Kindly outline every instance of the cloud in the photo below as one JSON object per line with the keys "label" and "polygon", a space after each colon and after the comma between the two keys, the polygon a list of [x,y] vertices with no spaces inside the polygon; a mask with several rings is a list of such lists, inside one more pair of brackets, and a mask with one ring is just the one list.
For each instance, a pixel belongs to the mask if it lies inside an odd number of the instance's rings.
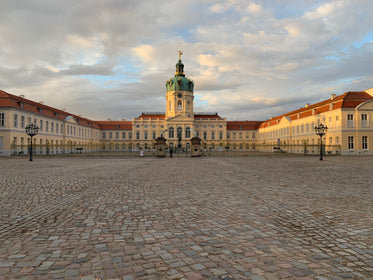
{"label": "cloud", "polygon": [[372,44],[369,39],[373,31],[373,19],[369,14],[373,7],[372,0],[329,0],[325,1],[267,0],[256,1],[234,0],[214,1],[210,0],[170,1],[163,0],[157,1],[157,6],[146,1],[93,1],[85,0],[48,1],[38,0],[0,1],[0,88],[14,94],[25,94],[28,99],[44,100],[46,104],[60,108],[64,107],[75,113],[97,118],[133,117],[142,111],[164,111],[165,81],[174,75],[178,48],[184,51],[183,59],[185,74],[195,82],[195,95],[201,100],[194,105],[198,110],[217,111],[222,115],[247,119],[263,119],[270,115],[281,114],[308,103],[329,97],[330,91],[338,94],[351,89],[360,90],[372,87]]}

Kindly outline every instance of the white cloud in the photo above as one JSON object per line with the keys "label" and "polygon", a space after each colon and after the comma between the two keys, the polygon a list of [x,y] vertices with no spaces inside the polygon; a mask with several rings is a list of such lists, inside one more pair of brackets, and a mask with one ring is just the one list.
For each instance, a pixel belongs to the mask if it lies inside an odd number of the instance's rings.
{"label": "white cloud", "polygon": [[203,102],[194,106],[207,111],[219,111],[221,115],[232,116],[236,115],[246,119],[262,119],[269,114],[289,110],[329,95],[329,90],[339,94],[346,90],[372,88],[371,82],[373,48],[366,38],[373,32],[373,19],[370,15],[373,5],[371,0],[357,0],[321,1],[271,0],[252,1],[240,0],[215,1],[211,0],[170,1],[159,0],[156,8],[145,1],[100,1],[94,4],[88,0],[75,1],[71,0],[46,2],[41,0],[29,1],[0,1],[0,88],[16,94],[26,93],[26,97],[43,100],[53,106],[71,108],[72,112],[90,115],[94,118],[117,118],[124,115],[133,116],[142,111],[164,111],[165,81],[174,75],[178,49],[184,50],[183,60],[186,75],[195,81],[195,92]]}
{"label": "white cloud", "polygon": [[256,3],[250,2],[247,9],[248,9],[248,12],[252,14],[258,14],[262,12],[262,5]]}

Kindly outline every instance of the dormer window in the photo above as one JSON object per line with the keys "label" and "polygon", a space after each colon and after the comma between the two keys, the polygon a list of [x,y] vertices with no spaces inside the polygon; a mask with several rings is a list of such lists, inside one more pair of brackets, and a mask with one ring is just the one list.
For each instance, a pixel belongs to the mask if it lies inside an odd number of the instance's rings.
{"label": "dormer window", "polygon": [[38,107],[37,109],[39,113],[42,113],[42,108]]}
{"label": "dormer window", "polygon": [[17,101],[17,103],[22,110],[24,107],[24,106],[23,102],[19,101]]}

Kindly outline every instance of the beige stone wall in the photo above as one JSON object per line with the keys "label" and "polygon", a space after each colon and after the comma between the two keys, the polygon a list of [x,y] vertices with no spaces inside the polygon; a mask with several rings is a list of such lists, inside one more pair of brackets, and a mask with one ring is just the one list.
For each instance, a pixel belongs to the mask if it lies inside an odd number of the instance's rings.
{"label": "beige stone wall", "polygon": [[258,134],[258,130],[231,130],[227,131],[227,138],[225,147],[229,148],[229,150],[256,150],[256,146]]}
{"label": "beige stone wall", "polygon": [[[28,153],[28,145],[30,142],[30,138],[26,133],[25,128],[30,122],[34,123],[36,119],[36,123],[39,127],[39,133],[35,136],[33,138],[34,151],[39,154],[50,154],[66,152],[76,152],[76,148],[83,147],[92,147],[99,144],[100,130],[98,129],[77,124],[75,121],[65,121],[40,115],[17,109],[13,109],[1,110],[6,112],[5,119],[6,123],[4,128],[1,132],[1,136],[3,137],[3,154],[8,155],[16,153]],[[14,115],[17,115],[17,123],[15,123]],[[67,128],[72,129],[67,135]]]}
{"label": "beige stone wall", "polygon": [[339,153],[340,149],[337,145],[341,145],[341,126],[342,118],[340,110],[334,110],[323,113],[293,120],[287,117],[283,117],[276,125],[259,129],[259,144],[263,146],[268,152],[273,151],[274,147],[287,147],[287,152],[304,153],[318,153],[318,146],[320,142],[320,137],[315,134],[314,127],[321,123],[322,123],[328,127],[327,135],[323,137],[323,143],[329,146],[335,145],[335,147],[330,147],[326,152],[335,153]]}

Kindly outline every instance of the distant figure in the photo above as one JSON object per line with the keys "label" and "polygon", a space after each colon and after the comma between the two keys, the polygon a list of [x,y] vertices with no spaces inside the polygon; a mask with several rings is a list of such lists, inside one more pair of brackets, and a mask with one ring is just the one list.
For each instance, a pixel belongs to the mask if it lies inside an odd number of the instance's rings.
{"label": "distant figure", "polygon": [[172,147],[169,152],[170,153],[170,157],[172,157],[173,151]]}

